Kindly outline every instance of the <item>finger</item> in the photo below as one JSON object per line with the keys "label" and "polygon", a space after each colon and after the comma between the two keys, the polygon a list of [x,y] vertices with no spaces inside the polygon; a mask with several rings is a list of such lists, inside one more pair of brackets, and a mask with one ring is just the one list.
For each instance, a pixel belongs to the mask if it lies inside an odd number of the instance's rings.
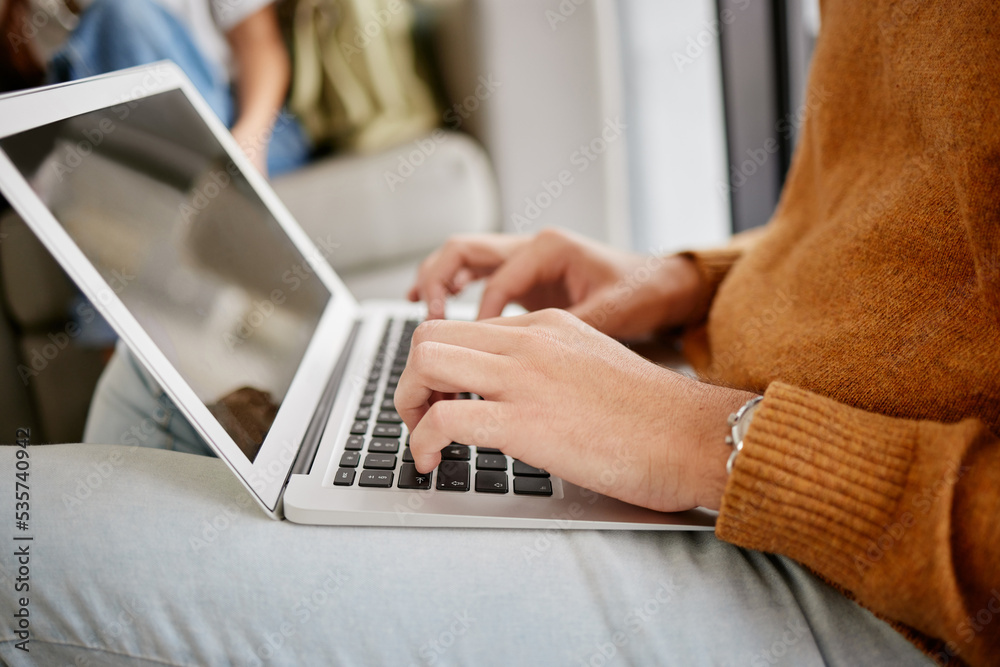
{"label": "finger", "polygon": [[500,325],[501,317],[489,322],[473,322],[457,320],[438,320],[421,323],[414,332],[411,345],[411,351],[422,343],[433,342],[462,347],[498,355],[508,354],[514,345],[514,334],[509,327]]}
{"label": "finger", "polygon": [[523,239],[498,235],[484,235],[479,237],[453,239],[426,260],[419,270],[416,288],[421,297],[428,302],[429,312],[438,317],[443,317],[443,303],[431,305],[431,300],[443,300],[456,284],[456,278],[462,269],[470,269],[478,275],[488,274],[502,262],[515,244],[524,243]]}
{"label": "finger", "polygon": [[394,393],[394,403],[397,411],[411,431],[431,407],[430,403],[433,392],[451,393],[466,392],[492,396],[498,394],[503,377],[509,377],[507,361],[504,357],[468,348],[431,341],[427,341],[414,346],[410,352],[410,357]]}
{"label": "finger", "polygon": [[556,281],[564,275],[566,264],[566,256],[555,244],[534,242],[518,251],[506,262],[497,269],[489,279],[483,294],[477,319],[488,319],[500,316],[505,306],[528,292],[537,285]]}
{"label": "finger", "polygon": [[431,472],[441,461],[441,450],[453,442],[473,446],[484,446],[500,448],[503,433],[502,422],[496,415],[498,404],[490,401],[470,400],[453,400],[435,403],[415,428],[411,430],[410,449],[417,469],[422,473]]}

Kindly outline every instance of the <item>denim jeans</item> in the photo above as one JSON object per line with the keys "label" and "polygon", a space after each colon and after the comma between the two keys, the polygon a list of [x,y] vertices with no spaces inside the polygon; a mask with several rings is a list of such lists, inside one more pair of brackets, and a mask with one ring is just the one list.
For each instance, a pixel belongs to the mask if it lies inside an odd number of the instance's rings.
{"label": "denim jeans", "polygon": [[[11,665],[567,665],[928,665],[932,662],[887,625],[788,559],[739,549],[705,533],[679,533],[327,527],[299,525],[267,519],[219,459],[141,447],[110,445],[29,446],[30,523],[27,531],[17,531],[12,517],[4,525],[7,548],[0,551],[0,659]],[[29,545],[29,654],[18,650],[14,616],[22,606],[13,588],[18,572],[14,547]],[[0,447],[0,495],[13,511],[17,447]],[[10,541],[15,534],[33,541]]]}
{"label": "denim jeans", "polygon": [[[49,65],[49,77],[52,82],[68,81],[168,59],[176,63],[187,75],[201,94],[227,127],[231,127],[236,117],[234,98],[226,73],[208,61],[196,46],[185,27],[171,14],[153,0],[95,0],[82,14],[79,24]],[[304,165],[310,153],[310,144],[302,128],[286,111],[276,124],[268,146],[268,171],[272,177]]]}

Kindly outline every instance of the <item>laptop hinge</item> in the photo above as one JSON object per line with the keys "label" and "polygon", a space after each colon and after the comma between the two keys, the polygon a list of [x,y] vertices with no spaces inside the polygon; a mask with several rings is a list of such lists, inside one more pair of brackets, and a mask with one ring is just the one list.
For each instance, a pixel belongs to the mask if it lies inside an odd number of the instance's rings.
{"label": "laptop hinge", "polygon": [[308,474],[311,470],[325,428],[327,424],[343,377],[361,326],[361,321],[357,320],[354,324],[348,336],[346,343],[321,397],[319,404],[306,431],[299,453],[291,469],[291,474]]}

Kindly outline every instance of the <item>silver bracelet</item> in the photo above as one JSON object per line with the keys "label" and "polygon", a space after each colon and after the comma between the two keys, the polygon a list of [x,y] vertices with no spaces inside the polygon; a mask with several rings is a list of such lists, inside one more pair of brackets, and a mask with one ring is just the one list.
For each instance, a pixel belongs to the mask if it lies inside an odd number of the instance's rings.
{"label": "silver bracelet", "polygon": [[729,415],[728,424],[731,428],[731,434],[725,437],[726,443],[733,446],[733,450],[728,459],[726,467],[727,474],[731,474],[735,459],[743,447],[743,441],[753,416],[759,404],[763,400],[763,396],[756,396],[743,405],[737,412]]}

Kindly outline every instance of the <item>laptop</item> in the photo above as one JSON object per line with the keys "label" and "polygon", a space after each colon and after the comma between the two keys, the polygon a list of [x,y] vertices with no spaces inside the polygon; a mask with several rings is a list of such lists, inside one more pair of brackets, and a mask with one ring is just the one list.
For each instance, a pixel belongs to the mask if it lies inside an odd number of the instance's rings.
{"label": "laptop", "polygon": [[309,524],[595,529],[712,530],[715,513],[704,509],[665,514],[629,505],[572,484],[494,450],[455,443],[445,449],[441,465],[429,475],[418,474],[408,451],[408,433],[393,406],[393,394],[407,357],[411,334],[424,315],[422,307],[400,300],[357,303],[328,263],[331,253],[351,251],[337,245],[337,229],[365,221],[339,219],[331,209],[329,235],[310,240],[181,71],[173,63],[163,62],[93,78],[0,97],[0,191],[115,331],[139,364],[157,381],[194,428],[271,518]]}

